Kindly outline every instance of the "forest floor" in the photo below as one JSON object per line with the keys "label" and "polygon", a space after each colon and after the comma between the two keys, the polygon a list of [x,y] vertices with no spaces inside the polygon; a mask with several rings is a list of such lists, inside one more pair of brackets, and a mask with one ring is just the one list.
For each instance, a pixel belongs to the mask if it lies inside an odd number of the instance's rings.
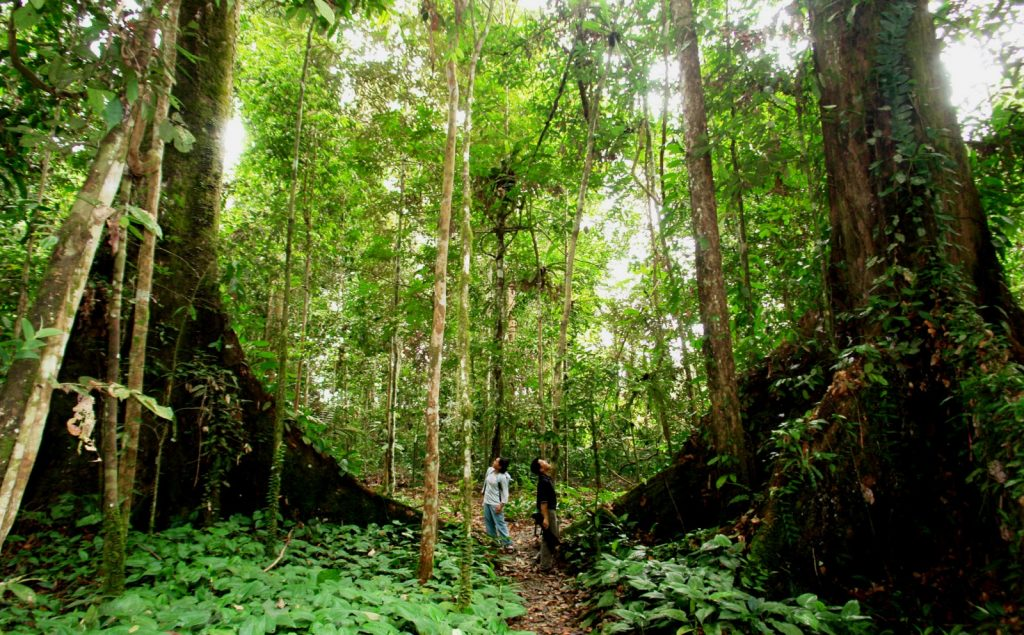
{"label": "forest floor", "polygon": [[[492,557],[496,575],[509,577],[515,585],[526,609],[526,614],[509,620],[509,626],[516,630],[531,631],[539,635],[580,635],[592,633],[593,629],[581,625],[586,607],[587,594],[565,570],[564,563],[558,563],[548,572],[539,571],[535,561],[540,545],[540,537],[534,535],[534,523],[527,512],[523,518],[512,519],[510,510],[505,513],[515,551],[511,553],[497,553]],[[455,496],[459,489],[453,480],[448,486],[440,488],[442,518],[449,522],[459,522],[458,508],[460,503]],[[422,500],[422,489],[403,486],[400,497],[413,505]],[[481,510],[478,505],[474,510],[473,534],[487,541]],[[571,523],[571,516],[564,516],[562,531]]]}
{"label": "forest floor", "polygon": [[539,549],[539,537],[534,536],[532,519],[509,522],[509,530],[515,549],[515,553],[499,555],[495,563],[496,573],[512,578],[516,583],[527,610],[525,614],[510,621],[510,627],[520,630],[529,630],[541,635],[578,635],[590,633],[591,629],[580,625],[586,596],[573,579],[558,565],[548,572],[539,571],[534,561]]}

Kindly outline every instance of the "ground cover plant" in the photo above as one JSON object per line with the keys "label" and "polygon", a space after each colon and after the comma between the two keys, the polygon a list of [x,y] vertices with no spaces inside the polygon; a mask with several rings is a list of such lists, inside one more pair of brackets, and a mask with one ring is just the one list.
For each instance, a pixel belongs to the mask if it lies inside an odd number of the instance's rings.
{"label": "ground cover plant", "polygon": [[829,605],[810,592],[790,597],[768,591],[768,573],[747,557],[745,543],[723,534],[712,534],[707,531],[695,532],[678,541],[650,547],[628,540],[623,533],[608,541],[618,524],[606,524],[600,539],[605,546],[591,561],[580,579],[592,594],[589,622],[602,633],[779,633],[786,635],[805,633],[846,634],[875,632],[875,626],[862,612],[857,600],[850,600],[842,606]]}
{"label": "ground cover plant", "polygon": [[[102,596],[99,571],[102,537],[97,533],[99,516],[82,516],[75,531],[65,532],[41,525],[30,537],[13,536],[22,548],[12,549],[0,573],[0,632],[12,634],[45,633],[206,633],[210,635],[280,633],[430,633],[512,633],[505,621],[525,611],[508,580],[495,576],[486,559],[480,558],[474,568],[474,602],[464,612],[455,606],[458,565],[453,533],[442,531],[435,575],[429,584],[421,586],[414,577],[418,536],[410,527],[399,524],[362,527],[313,522],[283,527],[290,532],[287,547],[279,561],[268,555],[261,538],[261,518],[236,516],[207,527],[181,526],[151,535],[134,532],[128,535],[127,589],[119,598]],[[67,502],[53,509],[58,517],[74,509]]]}

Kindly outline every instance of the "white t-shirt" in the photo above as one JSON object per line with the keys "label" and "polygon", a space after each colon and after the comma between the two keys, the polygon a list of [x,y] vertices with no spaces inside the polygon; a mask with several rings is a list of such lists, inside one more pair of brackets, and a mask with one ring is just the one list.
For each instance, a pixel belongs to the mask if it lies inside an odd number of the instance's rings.
{"label": "white t-shirt", "polygon": [[489,467],[485,476],[483,492],[484,494],[484,504],[495,505],[503,504],[507,503],[509,495],[509,484],[512,480],[510,474],[496,472],[493,467]]}

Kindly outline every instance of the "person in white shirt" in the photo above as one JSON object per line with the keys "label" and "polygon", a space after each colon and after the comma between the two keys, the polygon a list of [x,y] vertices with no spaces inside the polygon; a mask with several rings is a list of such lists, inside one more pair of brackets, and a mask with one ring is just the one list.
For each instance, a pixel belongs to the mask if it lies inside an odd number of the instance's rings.
{"label": "person in white shirt", "polygon": [[507,470],[510,462],[508,458],[496,457],[487,471],[483,486],[484,502],[483,517],[486,531],[488,535],[498,540],[504,551],[509,552],[513,551],[508,527],[504,517],[504,509],[509,497],[509,485],[512,479]]}

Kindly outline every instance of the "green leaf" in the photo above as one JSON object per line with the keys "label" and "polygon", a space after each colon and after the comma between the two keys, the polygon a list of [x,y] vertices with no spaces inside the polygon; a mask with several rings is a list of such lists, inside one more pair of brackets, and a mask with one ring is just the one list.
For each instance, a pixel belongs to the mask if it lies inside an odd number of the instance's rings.
{"label": "green leaf", "polygon": [[30,588],[22,584],[10,582],[5,585],[0,585],[11,591],[14,595],[27,604],[34,605],[37,600],[37,594]]}
{"label": "green leaf", "polygon": [[151,214],[139,207],[129,205],[125,208],[131,221],[140,225],[158,237],[162,239],[162,230],[159,225]]}
{"label": "green leaf", "polygon": [[175,126],[175,132],[173,141],[175,149],[182,153],[189,153],[195,141],[195,138],[189,130],[182,126]]}
{"label": "green leaf", "polygon": [[711,606],[707,606],[701,608],[697,610],[695,614],[698,621],[703,624],[707,618],[715,612],[715,607]]}
{"label": "green leaf", "polygon": [[158,125],[158,132],[160,139],[164,141],[165,143],[174,141],[175,135],[175,127],[169,120],[165,119]]}
{"label": "green leaf", "polygon": [[167,406],[160,406],[154,398],[137,392],[132,390],[132,396],[144,407],[163,419],[172,420],[174,419],[173,409]]}
{"label": "green leaf", "polygon": [[723,534],[716,534],[711,541],[715,546],[724,547],[728,547],[732,545],[732,542],[729,537]]}
{"label": "green leaf", "polygon": [[54,328],[47,327],[40,330],[36,332],[35,336],[37,339],[51,337],[63,334],[64,331]]}
{"label": "green leaf", "polygon": [[331,25],[333,25],[335,21],[335,17],[333,11],[325,0],[313,0],[318,13],[325,20]]}
{"label": "green leaf", "polygon": [[75,524],[76,528],[79,528],[91,525],[95,525],[99,523],[103,520],[102,514],[98,513],[94,513],[83,517],[77,520]]}
{"label": "green leaf", "polygon": [[130,618],[133,616],[141,614],[149,607],[146,601],[138,595],[132,593],[128,593],[101,606],[101,612],[106,616]]}
{"label": "green leaf", "polygon": [[24,339],[27,341],[36,339],[36,335],[35,330],[30,321],[24,318],[21,318],[21,327]]}
{"label": "green leaf", "polygon": [[138,97],[139,93],[139,85],[138,78],[132,73],[127,79],[125,89],[126,98],[129,104],[134,104]]}
{"label": "green leaf", "polygon": [[207,625],[209,623],[211,615],[210,610],[201,608],[193,608],[185,610],[178,610],[176,617],[177,621],[175,627],[190,629]]}
{"label": "green leaf", "polygon": [[841,617],[845,619],[860,616],[860,608],[858,600],[849,600],[844,606],[841,613]]}
{"label": "green leaf", "polygon": [[108,131],[113,128],[121,122],[124,116],[124,112],[123,107],[119,99],[111,98],[107,103],[103,111],[103,118],[107,126]]}
{"label": "green leaf", "polygon": [[238,633],[241,635],[262,635],[267,632],[266,629],[266,620],[264,615],[250,617],[242,626]]}
{"label": "green leaf", "polygon": [[13,15],[13,19],[16,29],[26,29],[30,28],[36,24],[40,18],[39,14],[32,6],[28,5],[15,11]]}
{"label": "green leaf", "polygon": [[107,91],[98,89],[88,88],[86,90],[87,103],[89,107],[94,113],[99,114],[103,113],[108,99],[113,95]]}
{"label": "green leaf", "polygon": [[775,620],[771,620],[771,623],[778,631],[784,635],[802,635],[802,632],[800,628],[792,624]]}
{"label": "green leaf", "polygon": [[37,10],[40,10],[45,6],[46,0],[30,0],[31,5]]}

